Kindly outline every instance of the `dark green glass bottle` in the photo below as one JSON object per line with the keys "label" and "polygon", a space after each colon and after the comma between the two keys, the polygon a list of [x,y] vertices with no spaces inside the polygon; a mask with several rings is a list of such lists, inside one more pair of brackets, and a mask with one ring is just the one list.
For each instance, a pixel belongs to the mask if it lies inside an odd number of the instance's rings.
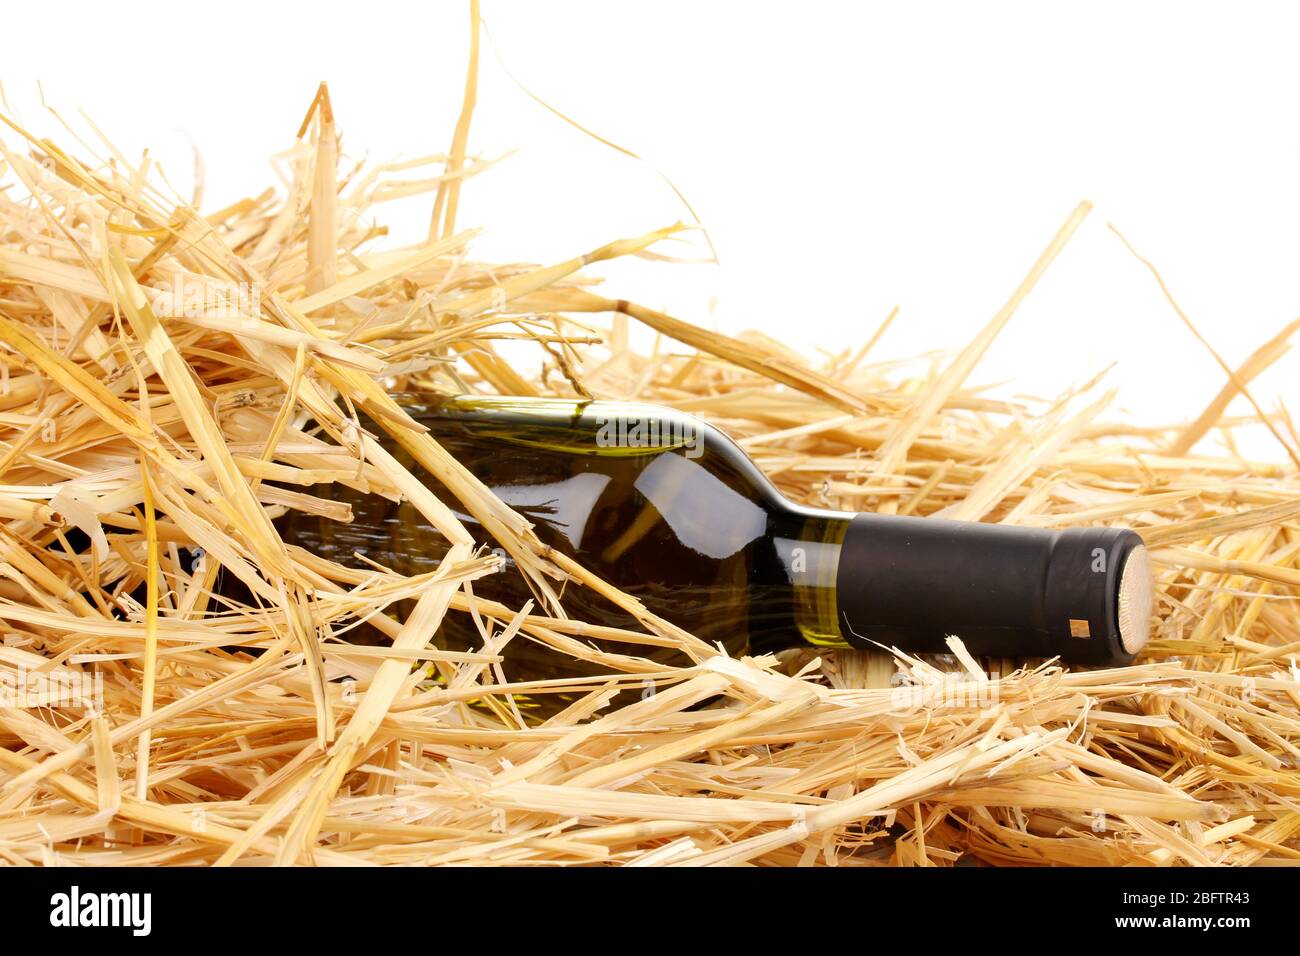
{"label": "dark green glass bottle", "polygon": [[[710,643],[719,643],[734,655],[806,644],[828,647],[896,646],[908,652],[943,652],[948,634],[959,635],[973,653],[1005,657],[1050,657],[1095,664],[1126,663],[1145,641],[1151,606],[1150,570],[1139,537],[1131,532],[1108,529],[1047,530],[810,509],[787,501],[736,444],[715,428],[695,418],[656,406],[593,401],[498,397],[444,398],[424,394],[398,396],[403,408],[494,492],[533,524],[540,539],[642,601],[648,609]],[[284,540],[340,562],[361,567],[354,552],[404,573],[431,572],[446,552],[446,544],[413,507],[334,484],[315,489],[317,494],[348,502],[355,515],[350,525],[292,511],[277,521]],[[507,652],[505,671],[513,681],[592,673],[589,665],[519,639]],[[587,622],[638,629],[633,619],[588,589],[569,585],[561,597],[567,615]],[[508,561],[505,571],[475,583],[475,593],[516,608],[533,595]],[[466,614],[451,612],[437,637],[438,645],[457,650],[480,646],[479,634]],[[683,663],[662,649],[618,644],[606,649]],[[496,547],[473,518],[457,509],[458,516],[485,547]],[[405,452],[385,438],[385,447],[407,467],[419,471]],[[455,498],[429,475],[428,484],[454,508]]]}

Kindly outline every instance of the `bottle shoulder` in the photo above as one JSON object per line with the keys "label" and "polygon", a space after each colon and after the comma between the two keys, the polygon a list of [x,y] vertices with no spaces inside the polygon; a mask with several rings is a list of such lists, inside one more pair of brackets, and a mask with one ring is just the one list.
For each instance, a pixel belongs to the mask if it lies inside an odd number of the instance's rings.
{"label": "bottle shoulder", "polygon": [[507,443],[542,447],[562,453],[608,457],[652,457],[671,450],[693,460],[707,457],[754,467],[745,454],[724,432],[701,418],[659,405],[636,402],[515,396],[442,396],[430,393],[401,393],[393,397],[408,415],[433,431],[483,437]]}
{"label": "bottle shoulder", "polygon": [[391,396],[404,411],[417,421],[444,420],[472,423],[510,422],[524,426],[550,426],[597,430],[604,423],[613,420],[679,422],[692,424],[700,428],[710,427],[702,419],[662,406],[649,403],[594,399],[490,395],[445,395],[428,392],[402,392]]}

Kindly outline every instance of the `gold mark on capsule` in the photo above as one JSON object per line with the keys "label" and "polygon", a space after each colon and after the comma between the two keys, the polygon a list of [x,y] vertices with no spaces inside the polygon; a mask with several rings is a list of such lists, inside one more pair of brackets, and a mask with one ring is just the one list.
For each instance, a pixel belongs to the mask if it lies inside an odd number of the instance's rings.
{"label": "gold mark on capsule", "polygon": [[1071,636],[1075,638],[1091,638],[1090,627],[1088,620],[1074,619],[1069,619],[1069,627]]}

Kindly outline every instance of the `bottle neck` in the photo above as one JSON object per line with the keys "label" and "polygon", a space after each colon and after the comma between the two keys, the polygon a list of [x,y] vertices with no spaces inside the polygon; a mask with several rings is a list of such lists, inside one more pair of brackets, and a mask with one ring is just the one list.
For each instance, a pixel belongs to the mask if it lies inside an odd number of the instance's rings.
{"label": "bottle neck", "polygon": [[[850,646],[843,637],[838,623],[837,600],[837,582],[841,561],[842,546],[854,515],[850,513],[808,508],[784,502],[772,539],[781,581],[788,582],[795,628],[803,643],[818,647],[845,648]],[[755,634],[753,651],[774,650],[790,646],[791,640],[788,622],[773,634]]]}

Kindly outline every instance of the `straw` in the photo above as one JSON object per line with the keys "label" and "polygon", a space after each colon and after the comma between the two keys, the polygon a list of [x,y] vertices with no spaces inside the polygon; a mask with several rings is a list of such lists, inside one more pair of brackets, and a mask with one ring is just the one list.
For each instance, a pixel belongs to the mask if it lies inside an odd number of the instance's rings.
{"label": "straw", "polygon": [[[1004,307],[954,359],[885,357],[880,338],[899,310],[862,342],[814,361],[762,334],[722,334],[592,287],[591,263],[654,251],[678,224],[543,263],[484,263],[473,258],[474,230],[456,231],[461,188],[493,164],[469,151],[478,57],[478,5],[472,5],[469,79],[448,154],[351,169],[323,83],[283,163],[287,185],[206,214],[172,192],[151,162],[132,163],[97,132],[66,148],[31,135],[9,116],[0,157],[0,353],[0,859],[17,864],[916,865],[1290,865],[1300,858],[1300,497],[1293,426],[1284,409],[1269,413],[1250,386],[1286,349],[1293,322],[1207,388],[1186,422],[1145,425],[1111,420],[1103,376],[1055,399],[1005,399],[978,386],[978,361],[1085,219],[1087,202],[1070,213]],[[917,657],[808,648],[736,659],[657,617],[631,596],[556,551],[389,398],[399,388],[652,401],[702,416],[736,437],[787,497],[809,505],[1044,527],[1087,524],[1135,528],[1154,558],[1153,637],[1133,667],[1072,671],[1052,661],[978,660],[954,642],[951,655]],[[451,547],[435,573],[345,567],[280,536],[273,519],[290,508],[342,521],[353,515],[310,489],[324,482],[407,500]],[[540,642],[604,674],[506,685],[500,664],[520,642]],[[385,239],[378,205],[399,199],[430,210],[429,236],[406,248]],[[565,594],[593,588],[633,615],[626,631],[571,617]],[[513,608],[485,598],[475,583],[502,572],[528,576],[537,604]],[[441,651],[429,641],[448,614],[479,623],[480,647]],[[1252,461],[1237,453],[1233,435],[1247,426],[1271,430],[1280,461]],[[528,715],[511,696],[565,694],[574,702],[547,720]],[[476,552],[462,515],[471,513],[514,561]],[[220,567],[249,587],[249,605],[211,594]],[[650,356],[629,347],[628,322],[644,323],[663,338]],[[350,628],[363,617],[390,640],[382,648],[348,644]],[[415,459],[410,469],[383,448],[381,430]],[[165,301],[173,288],[195,291],[205,307]],[[666,647],[683,652],[674,667],[648,654]],[[427,472],[450,493],[443,501],[423,481]]]}

